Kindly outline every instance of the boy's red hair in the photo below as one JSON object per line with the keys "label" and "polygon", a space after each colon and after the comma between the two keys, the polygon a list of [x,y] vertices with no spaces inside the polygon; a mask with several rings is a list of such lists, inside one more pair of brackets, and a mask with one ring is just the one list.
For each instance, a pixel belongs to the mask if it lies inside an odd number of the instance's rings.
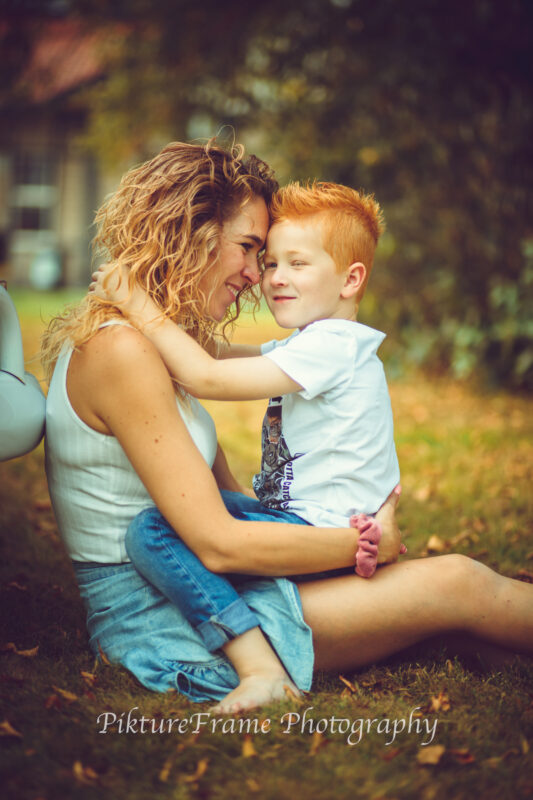
{"label": "boy's red hair", "polygon": [[280,189],[273,195],[270,205],[270,212],[273,223],[286,220],[299,221],[315,219],[320,224],[324,249],[331,255],[340,272],[355,262],[362,262],[366,268],[366,279],[358,294],[358,300],[363,296],[372,266],[377,242],[384,229],[383,216],[379,205],[373,196],[336,183],[315,181],[304,186],[295,181]]}

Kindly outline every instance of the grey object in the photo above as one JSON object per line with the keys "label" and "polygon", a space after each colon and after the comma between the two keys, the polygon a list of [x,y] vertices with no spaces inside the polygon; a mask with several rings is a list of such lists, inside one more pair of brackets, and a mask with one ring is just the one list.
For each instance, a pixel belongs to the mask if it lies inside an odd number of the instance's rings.
{"label": "grey object", "polygon": [[20,325],[14,304],[5,288],[0,284],[0,461],[11,459],[28,453],[38,445],[44,435],[45,411],[45,397],[36,378],[24,370],[24,360]]}

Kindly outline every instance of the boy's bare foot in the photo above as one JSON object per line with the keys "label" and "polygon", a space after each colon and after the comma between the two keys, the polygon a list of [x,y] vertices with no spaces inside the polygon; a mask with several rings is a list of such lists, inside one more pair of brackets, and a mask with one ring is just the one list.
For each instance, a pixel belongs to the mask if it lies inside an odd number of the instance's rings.
{"label": "boy's bare foot", "polygon": [[378,557],[378,565],[396,561],[398,557],[398,553],[402,554],[406,552],[407,548],[401,542],[401,534],[396,522],[395,513],[401,492],[401,486],[398,484],[393,490],[384,503],[376,513],[375,518],[381,526],[382,532],[382,537],[379,548]]}
{"label": "boy's bare foot", "polygon": [[239,686],[233,690],[219,703],[209,710],[215,714],[233,714],[259,707],[286,698],[285,686],[289,692],[300,697],[300,692],[289,677],[278,657],[260,629],[256,627],[227,642],[222,648],[234,667],[240,680]]}
{"label": "boy's bare foot", "polygon": [[299,697],[301,693],[284,671],[277,674],[268,673],[262,674],[253,674],[243,678],[237,688],[232,691],[221,701],[215,706],[210,709],[210,713],[219,715],[228,714],[236,714],[274,702],[286,699],[287,695],[286,686],[290,692]]}
{"label": "boy's bare foot", "polygon": [[367,578],[371,577],[377,568],[378,546],[382,536],[382,532],[380,524],[372,517],[362,514],[358,514],[350,517],[350,526],[357,529],[360,533],[356,560],[357,562],[355,571],[359,576]]}

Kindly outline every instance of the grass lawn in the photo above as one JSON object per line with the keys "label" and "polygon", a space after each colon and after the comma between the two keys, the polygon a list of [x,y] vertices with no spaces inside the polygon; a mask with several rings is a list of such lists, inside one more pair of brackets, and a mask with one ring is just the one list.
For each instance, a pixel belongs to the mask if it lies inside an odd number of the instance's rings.
{"label": "grass lawn", "polygon": [[[318,676],[312,692],[299,704],[268,707],[241,720],[230,718],[212,731],[206,717],[195,718],[207,705],[193,705],[177,694],[157,695],[148,692],[120,667],[95,662],[88,649],[82,608],[71,568],[60,543],[47,494],[41,445],[33,454],[0,465],[0,591],[1,595],[0,690],[3,708],[0,723],[3,796],[10,799],[105,798],[284,798],[305,796],[309,800],[336,798],[520,798],[533,796],[533,663],[522,660],[499,671],[485,671],[432,643],[370,669]],[[442,552],[465,552],[507,575],[533,581],[531,411],[526,399],[505,394],[486,394],[450,381],[411,377],[390,385],[404,492],[399,517],[411,558]],[[249,481],[259,462],[259,430],[265,402],[206,404],[216,419],[220,439],[239,479]],[[21,316],[27,356],[35,352],[43,321],[65,302],[63,293],[39,296],[28,292],[12,292]],[[247,318],[235,334],[243,340],[264,340],[280,334],[263,313],[256,326]]]}

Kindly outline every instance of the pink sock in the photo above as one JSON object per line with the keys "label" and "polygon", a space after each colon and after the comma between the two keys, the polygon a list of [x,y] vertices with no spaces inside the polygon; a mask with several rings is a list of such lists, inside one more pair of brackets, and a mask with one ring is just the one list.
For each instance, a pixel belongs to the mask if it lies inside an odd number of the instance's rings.
{"label": "pink sock", "polygon": [[357,552],[355,572],[362,577],[370,578],[376,570],[377,564],[378,547],[382,534],[381,526],[375,519],[364,514],[350,516],[350,527],[356,528],[360,534]]}

